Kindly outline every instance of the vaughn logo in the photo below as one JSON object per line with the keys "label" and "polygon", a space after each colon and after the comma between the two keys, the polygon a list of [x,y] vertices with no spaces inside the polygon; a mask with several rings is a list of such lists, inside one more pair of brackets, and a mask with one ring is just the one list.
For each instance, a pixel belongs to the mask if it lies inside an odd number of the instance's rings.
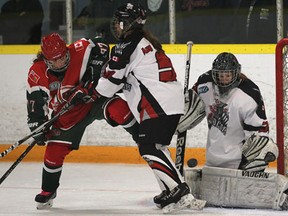
{"label": "vaughn logo", "polygon": [[242,176],[246,177],[261,178],[269,178],[270,173],[269,175],[269,173],[261,172],[242,171]]}

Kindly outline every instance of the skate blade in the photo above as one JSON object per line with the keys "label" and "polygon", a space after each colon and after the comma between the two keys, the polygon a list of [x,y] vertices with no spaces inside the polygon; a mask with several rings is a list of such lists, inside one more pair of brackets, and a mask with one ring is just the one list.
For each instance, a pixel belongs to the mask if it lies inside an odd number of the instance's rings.
{"label": "skate blade", "polygon": [[204,206],[205,208],[206,202],[205,200],[195,199],[195,198],[191,201],[190,205],[186,206],[189,208],[195,210],[203,210]]}
{"label": "skate blade", "polygon": [[177,211],[178,210],[180,210],[188,206],[189,204],[190,206],[193,199],[194,199],[192,195],[193,194],[188,194],[182,197],[181,198],[177,203],[172,203],[168,205],[163,208],[162,209],[163,213],[165,214]]}
{"label": "skate blade", "polygon": [[37,204],[36,208],[39,210],[46,209],[50,209],[53,205],[53,199],[49,200],[48,202],[44,203],[37,203]]}

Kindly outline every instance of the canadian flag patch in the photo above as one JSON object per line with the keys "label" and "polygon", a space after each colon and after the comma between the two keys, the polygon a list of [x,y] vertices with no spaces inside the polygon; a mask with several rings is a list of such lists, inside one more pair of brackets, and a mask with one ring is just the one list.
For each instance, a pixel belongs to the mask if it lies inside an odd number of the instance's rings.
{"label": "canadian flag patch", "polygon": [[29,79],[32,81],[37,84],[40,78],[41,77],[37,74],[32,70],[31,70],[28,75]]}
{"label": "canadian flag patch", "polygon": [[76,41],[78,42],[74,42],[76,43],[74,44],[76,52],[80,51],[80,50],[84,49],[84,47],[82,41]]}

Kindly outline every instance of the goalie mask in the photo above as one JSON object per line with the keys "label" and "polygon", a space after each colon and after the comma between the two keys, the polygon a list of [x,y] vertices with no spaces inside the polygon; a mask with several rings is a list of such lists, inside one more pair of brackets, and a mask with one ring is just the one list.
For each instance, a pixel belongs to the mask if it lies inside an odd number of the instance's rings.
{"label": "goalie mask", "polygon": [[69,64],[70,60],[70,55],[66,46],[65,42],[58,33],[53,33],[51,34],[43,37],[41,41],[41,50],[44,57],[44,60],[48,68],[54,71],[55,72],[64,72],[67,68]]}
{"label": "goalie mask", "polygon": [[233,88],[237,87],[239,83],[240,79],[241,66],[238,62],[237,58],[231,53],[223,52],[218,55],[214,61],[212,65],[212,76],[214,83],[218,86],[219,90],[219,93],[222,95],[227,93]]}
{"label": "goalie mask", "polygon": [[141,5],[137,5],[137,6],[130,3],[127,3],[116,10],[111,21],[111,31],[114,36],[117,40],[123,39],[125,34],[129,31],[135,29],[141,29],[144,25],[146,21],[147,16],[147,12],[146,11]]}

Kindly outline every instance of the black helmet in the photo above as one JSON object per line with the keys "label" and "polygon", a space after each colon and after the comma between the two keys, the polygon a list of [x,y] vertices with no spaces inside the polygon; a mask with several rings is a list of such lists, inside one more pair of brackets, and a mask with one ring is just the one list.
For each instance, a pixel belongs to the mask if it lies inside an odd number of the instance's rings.
{"label": "black helmet", "polygon": [[239,84],[239,78],[241,70],[241,66],[238,62],[237,58],[231,53],[225,52],[218,54],[212,65],[212,76],[213,80],[218,87],[219,87],[220,93],[221,94],[223,94],[227,92],[231,89],[235,87]]}
{"label": "black helmet", "polygon": [[124,35],[127,31],[132,30],[138,28],[142,28],[146,21],[147,15],[147,11],[140,5],[134,5],[131,3],[127,3],[116,10],[111,21],[111,31],[116,39],[122,39]]}

